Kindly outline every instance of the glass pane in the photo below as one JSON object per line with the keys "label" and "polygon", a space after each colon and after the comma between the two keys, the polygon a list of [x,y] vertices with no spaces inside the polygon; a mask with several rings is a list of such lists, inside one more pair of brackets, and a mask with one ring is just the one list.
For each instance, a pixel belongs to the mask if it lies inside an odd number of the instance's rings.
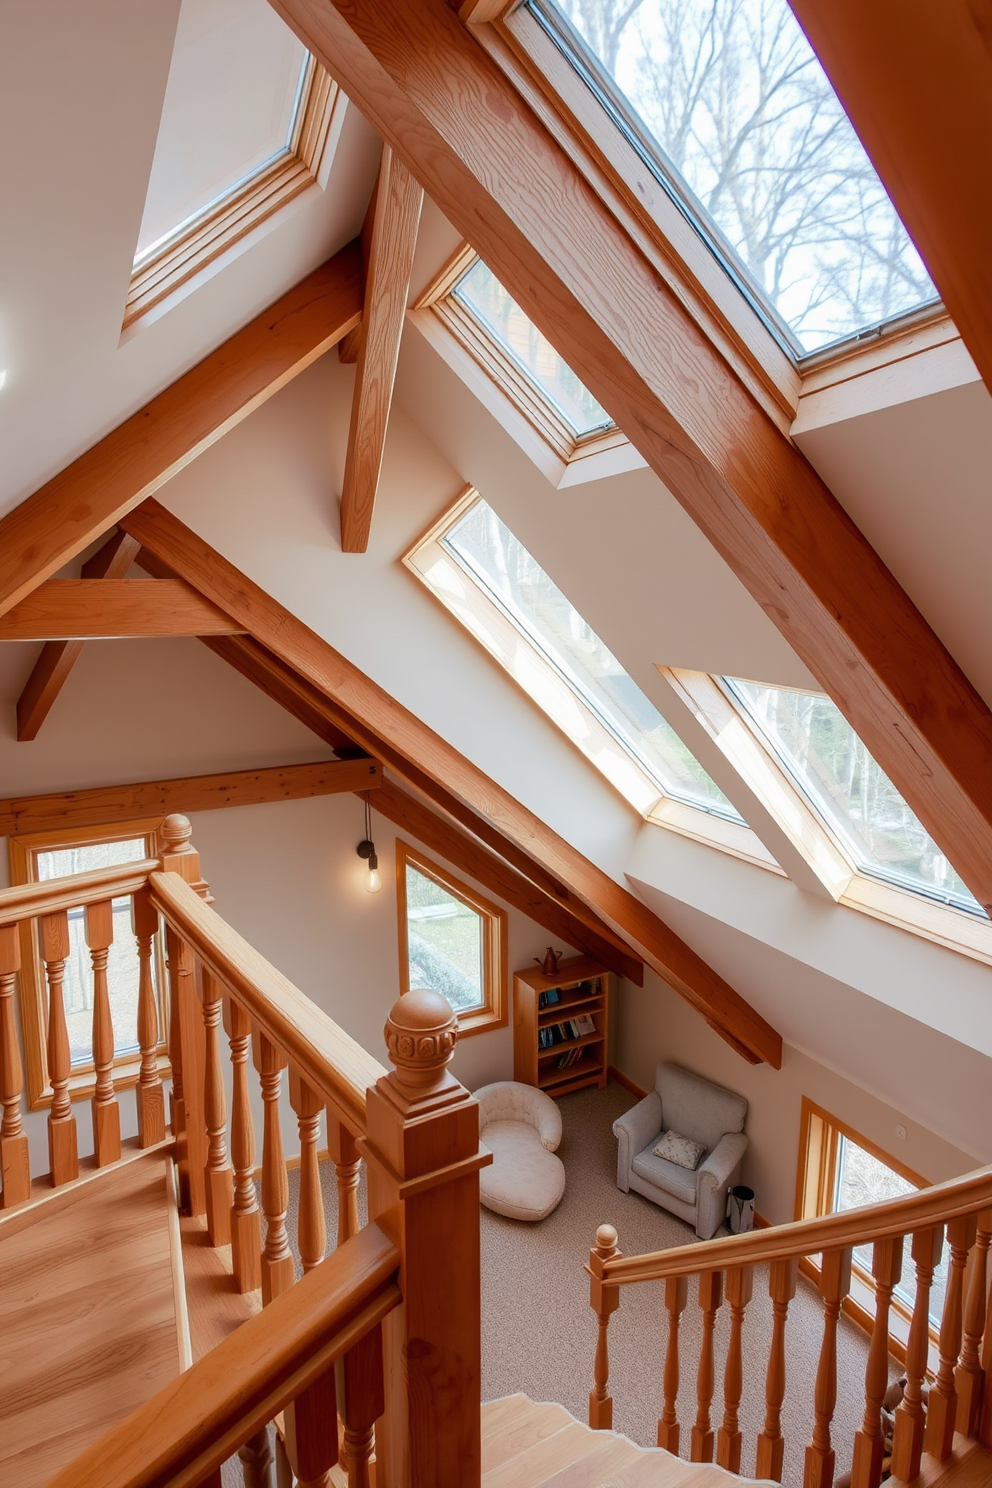
{"label": "glass pane", "polygon": [[409,988],[434,990],[444,995],[456,1012],[480,1007],[485,1003],[483,917],[434,881],[406,864],[406,888]]}
{"label": "glass pane", "polygon": [[459,282],[453,292],[555,406],[577,437],[612,426],[612,420],[551,345],[526,316],[480,259]]}
{"label": "glass pane", "polygon": [[557,0],[557,9],[567,17],[602,67],[599,95],[662,180],[675,178],[678,195],[689,199],[689,213],[722,238],[748,278],[791,330],[805,353],[937,298],[930,278],[786,0]]}
{"label": "glass pane", "polygon": [[264,0],[183,0],[136,253],[135,263],[287,148],[292,136],[307,53],[305,48]]}
{"label": "glass pane", "polygon": [[862,872],[984,917],[984,912],[953,867],[833,703],[824,696],[762,686],[734,679],[724,679],[814,807]]}
{"label": "glass pane", "polygon": [[[137,1019],[138,967],[136,943],[131,927],[131,899],[123,897],[113,900],[113,921],[114,941],[108,957],[108,985],[116,1055],[138,1050]],[[91,958],[85,935],[85,911],[81,908],[69,911],[70,955],[66,963],[63,996],[70,1046],[71,1064],[75,1067],[92,1062],[93,980]],[[97,844],[37,853],[38,878],[44,880],[145,859],[147,853],[145,838]]]}
{"label": "glass pane", "polygon": [[442,545],[491,597],[619,743],[638,762],[662,792],[690,804],[742,822],[738,813],[596,634],[485,501],[478,500],[441,539]]}

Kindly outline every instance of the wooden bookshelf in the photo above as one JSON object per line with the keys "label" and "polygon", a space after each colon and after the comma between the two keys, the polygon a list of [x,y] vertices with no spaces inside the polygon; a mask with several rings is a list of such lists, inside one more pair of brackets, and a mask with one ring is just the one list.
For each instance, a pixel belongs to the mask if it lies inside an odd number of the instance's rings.
{"label": "wooden bookshelf", "polygon": [[[537,1086],[554,1097],[594,1084],[603,1089],[606,1083],[609,994],[609,974],[591,958],[581,957],[561,961],[555,974],[548,977],[538,965],[514,974],[514,1077],[518,1082]],[[594,1028],[575,1038],[563,1024],[573,1018],[590,1018]],[[542,1048],[542,1039],[555,1038],[554,1042]],[[548,1001],[548,994],[558,993],[558,1001]]]}

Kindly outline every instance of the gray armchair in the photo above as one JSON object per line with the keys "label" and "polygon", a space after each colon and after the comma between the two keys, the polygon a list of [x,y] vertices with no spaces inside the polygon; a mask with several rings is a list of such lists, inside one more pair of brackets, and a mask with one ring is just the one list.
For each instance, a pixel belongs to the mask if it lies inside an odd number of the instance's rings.
{"label": "gray armchair", "polygon": [[[747,1100],[678,1066],[660,1063],[656,1069],[655,1089],[614,1123],[613,1130],[618,1140],[618,1186],[623,1192],[636,1191],[694,1226],[700,1239],[712,1238],[726,1214],[727,1187],[737,1182],[748,1140],[743,1130],[748,1107]],[[662,1132],[670,1129],[704,1144],[705,1151],[698,1167],[693,1172],[652,1154]]]}

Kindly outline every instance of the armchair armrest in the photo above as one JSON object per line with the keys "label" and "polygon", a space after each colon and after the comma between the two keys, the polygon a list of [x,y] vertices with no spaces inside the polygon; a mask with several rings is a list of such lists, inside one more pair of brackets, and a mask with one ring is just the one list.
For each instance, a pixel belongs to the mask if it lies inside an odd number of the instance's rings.
{"label": "armchair armrest", "polygon": [[726,1215],[726,1190],[739,1167],[748,1144],[748,1137],[743,1133],[728,1133],[723,1136],[717,1145],[697,1170],[697,1234],[702,1238],[711,1238]]}
{"label": "armchair armrest", "polygon": [[629,1191],[629,1176],[632,1160],[651,1140],[659,1135],[662,1127],[662,1107],[660,1098],[656,1092],[651,1092],[613,1124],[613,1131],[618,1140],[618,1157],[617,1180],[618,1188],[624,1192]]}

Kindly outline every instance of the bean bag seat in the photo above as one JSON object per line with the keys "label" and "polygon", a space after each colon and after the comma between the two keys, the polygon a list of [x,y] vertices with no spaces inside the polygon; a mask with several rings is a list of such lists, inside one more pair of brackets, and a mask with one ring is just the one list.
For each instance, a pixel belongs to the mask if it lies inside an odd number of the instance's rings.
{"label": "bean bag seat", "polygon": [[561,1114],[553,1099],[535,1087],[504,1080],[485,1086],[474,1092],[480,1106],[480,1141],[493,1155],[493,1163],[480,1171],[481,1203],[489,1209],[512,1219],[532,1222],[542,1220],[557,1207],[565,1190],[565,1168],[555,1153],[562,1136]]}

